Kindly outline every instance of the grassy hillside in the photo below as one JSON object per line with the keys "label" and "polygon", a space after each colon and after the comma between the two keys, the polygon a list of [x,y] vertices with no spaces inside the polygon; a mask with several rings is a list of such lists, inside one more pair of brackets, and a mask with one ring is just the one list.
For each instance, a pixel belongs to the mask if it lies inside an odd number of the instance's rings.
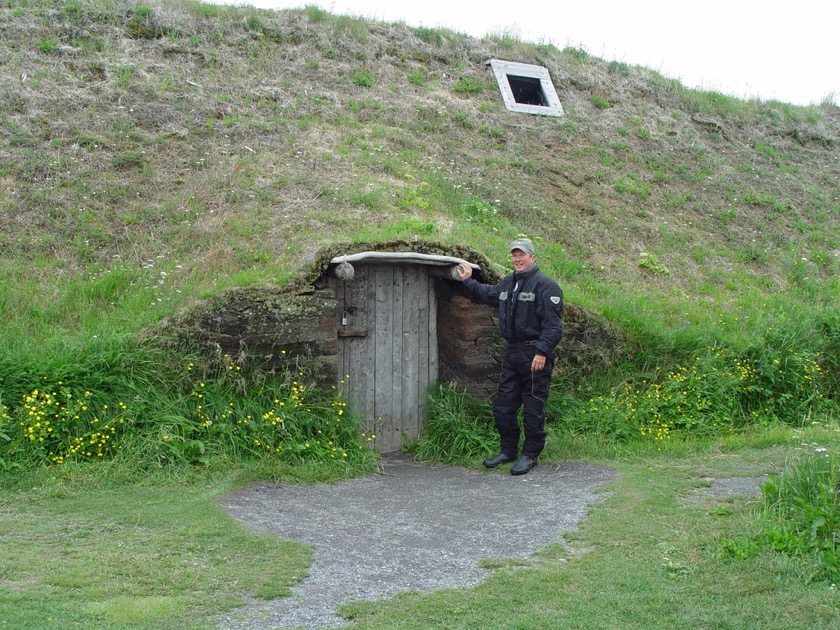
{"label": "grassy hillside", "polygon": [[[287,284],[337,243],[412,240],[470,247],[505,269],[510,239],[524,233],[537,242],[540,266],[562,284],[572,316],[594,319],[621,342],[575,357],[581,368],[554,372],[543,464],[580,460],[607,464],[618,471],[605,502],[591,511],[579,532],[520,566],[502,561],[484,585],[351,604],[342,611],[361,628],[644,627],[834,628],[838,626],[840,359],[840,110],[832,99],[806,108],[691,90],[649,69],[598,59],[582,51],[520,41],[503,33],[478,40],[459,33],[331,15],[314,7],[278,12],[220,7],[187,0],[0,0],[0,532],[0,619],[17,628],[208,628],[240,606],[281,598],[306,575],[312,550],[238,527],[214,503],[219,495],[256,480],[311,482],[361,474],[378,466],[358,420],[339,395],[313,387],[305,368],[284,376],[251,370],[230,356],[207,357],[155,342],[160,323],[201,303],[225,300],[228,287]],[[487,403],[444,386],[433,392],[425,435],[412,449],[416,457],[474,467],[498,444]],[[561,119],[508,113],[485,61],[494,57],[547,67],[567,115]],[[694,498],[715,479],[772,474],[761,500]]]}
{"label": "grassy hillside", "polygon": [[[503,33],[479,40],[458,33],[333,15],[315,7],[279,12],[170,0],[148,2],[15,0],[0,7],[0,307],[4,324],[0,336],[8,360],[33,377],[86,357],[102,381],[132,338],[192,301],[236,285],[285,282],[331,242],[419,239],[468,244],[504,266],[508,240],[521,233],[536,239],[541,267],[559,279],[570,301],[626,330],[639,350],[612,382],[694,358],[698,350],[720,345],[738,354],[771,345],[759,361],[802,350],[802,365],[818,362],[823,374],[837,369],[840,250],[840,110],[832,101],[808,107],[732,98],[718,93],[690,90],[650,69],[598,59],[582,51],[520,41]],[[493,58],[538,64],[549,70],[567,115],[561,119],[509,113],[484,61]],[[15,395],[29,387],[16,371]],[[118,377],[130,383],[133,368],[125,367]]]}

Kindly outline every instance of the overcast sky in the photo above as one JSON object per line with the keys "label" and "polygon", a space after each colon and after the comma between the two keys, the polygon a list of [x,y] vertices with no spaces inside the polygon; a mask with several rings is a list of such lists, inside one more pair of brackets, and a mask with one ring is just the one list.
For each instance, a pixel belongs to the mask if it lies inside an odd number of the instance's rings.
{"label": "overcast sky", "polygon": [[718,91],[742,98],[773,99],[800,105],[818,104],[825,99],[840,105],[840,6],[828,0],[802,0],[788,3],[751,0],[707,0],[683,3],[673,0],[612,0],[568,2],[549,0],[542,2],[511,0],[209,0],[214,2],[249,5],[261,8],[299,8],[312,4],[334,14],[364,17],[386,22],[405,22],[408,26],[442,27],[479,37],[489,34],[507,34],[529,42],[579,47],[600,58],[649,67],[690,87]]}

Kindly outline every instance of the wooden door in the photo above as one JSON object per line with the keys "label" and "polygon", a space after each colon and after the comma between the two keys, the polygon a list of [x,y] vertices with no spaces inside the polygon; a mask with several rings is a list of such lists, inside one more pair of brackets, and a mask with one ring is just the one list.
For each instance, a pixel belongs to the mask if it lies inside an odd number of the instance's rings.
{"label": "wooden door", "polygon": [[428,387],[438,377],[438,363],[436,317],[436,301],[433,281],[422,265],[387,264],[357,264],[354,280],[336,282],[339,324],[338,347],[338,380],[343,383],[343,390],[354,411],[366,419],[365,431],[368,436],[375,435],[374,446],[382,452],[397,450],[406,442],[417,439],[422,429]]}

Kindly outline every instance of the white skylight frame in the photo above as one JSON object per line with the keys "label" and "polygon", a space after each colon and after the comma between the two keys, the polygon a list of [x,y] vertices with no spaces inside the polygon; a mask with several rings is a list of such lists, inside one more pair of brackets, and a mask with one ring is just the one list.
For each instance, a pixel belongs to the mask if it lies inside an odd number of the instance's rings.
{"label": "white skylight frame", "polygon": [[[507,109],[514,112],[550,116],[561,117],[565,115],[548,71],[545,67],[529,64],[492,59],[485,63],[490,66],[494,74]],[[515,85],[538,81],[543,104],[531,104],[518,102],[511,83],[512,78]]]}

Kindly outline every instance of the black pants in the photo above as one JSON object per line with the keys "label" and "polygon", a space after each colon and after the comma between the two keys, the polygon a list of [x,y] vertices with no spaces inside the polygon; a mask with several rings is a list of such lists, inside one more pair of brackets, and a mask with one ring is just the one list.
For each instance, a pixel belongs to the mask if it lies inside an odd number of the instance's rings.
{"label": "black pants", "polygon": [[548,394],[554,362],[554,356],[547,357],[544,369],[537,372],[531,372],[531,364],[536,351],[535,347],[522,344],[510,344],[504,356],[497,395],[493,405],[495,424],[500,436],[500,451],[512,457],[517,456],[520,437],[520,429],[517,416],[520,405],[524,408],[523,419],[523,426],[525,437],[522,449],[522,455],[537,458],[545,446],[545,406]]}

